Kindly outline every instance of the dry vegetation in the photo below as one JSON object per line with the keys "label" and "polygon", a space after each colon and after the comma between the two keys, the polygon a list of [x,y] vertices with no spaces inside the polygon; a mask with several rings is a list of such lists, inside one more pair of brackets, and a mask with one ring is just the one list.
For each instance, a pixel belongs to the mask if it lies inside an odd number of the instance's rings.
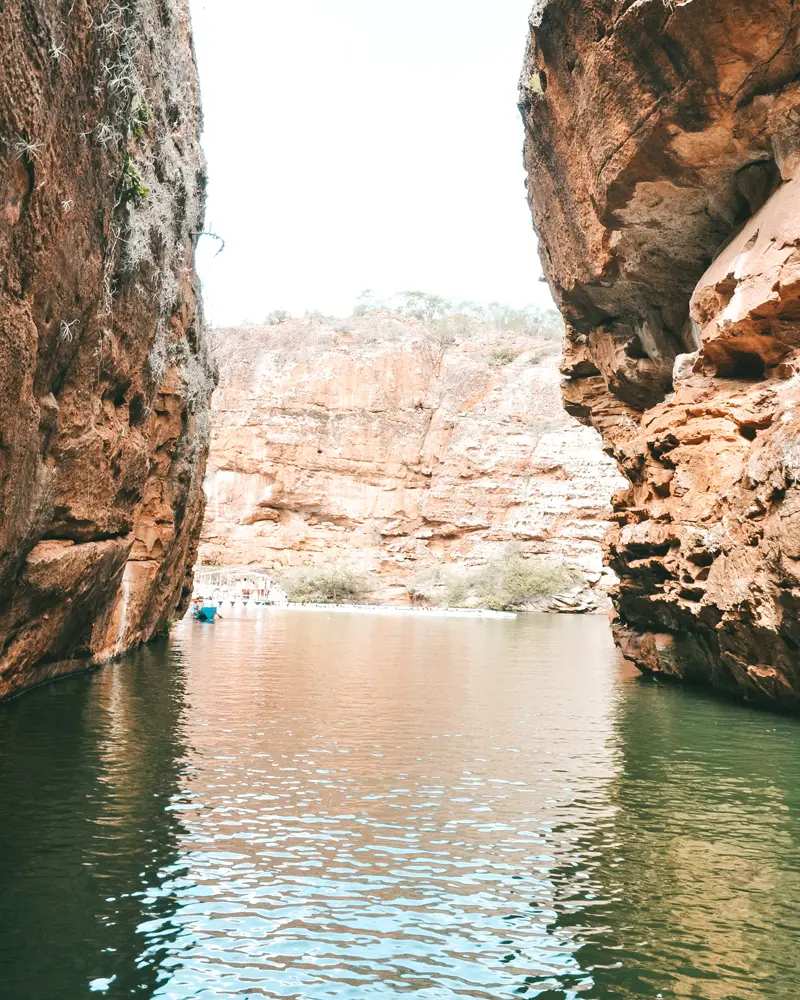
{"label": "dry vegetation", "polygon": [[580,585],[584,581],[580,571],[569,566],[526,559],[518,553],[510,552],[493,558],[483,567],[471,569],[455,566],[440,566],[419,575],[409,589],[412,599],[417,603],[433,604],[451,608],[482,608],[492,610],[517,611],[533,608],[557,595]]}
{"label": "dry vegetation", "polygon": [[369,581],[366,577],[346,568],[340,567],[319,568],[311,567],[299,567],[286,571],[279,579],[279,584],[286,594],[289,601],[293,603],[354,604],[363,602],[370,589]]}
{"label": "dry vegetation", "polygon": [[[535,609],[559,594],[572,590],[584,582],[582,573],[574,567],[523,558],[519,553],[511,551],[493,558],[483,567],[466,568],[455,565],[439,566],[419,574],[408,588],[412,603],[440,607],[517,611]],[[359,604],[365,601],[370,592],[378,589],[379,581],[370,579],[370,575],[339,566],[327,567],[298,567],[283,572],[278,581],[291,603],[338,604]]]}
{"label": "dry vegetation", "polygon": [[[439,362],[443,353],[450,348],[468,350],[475,358],[490,366],[508,365],[523,357],[528,364],[537,364],[559,353],[563,334],[563,322],[557,310],[534,307],[518,310],[496,302],[485,306],[470,302],[449,302],[437,296],[414,291],[380,301],[367,291],[361,295],[350,317],[343,319],[312,312],[293,318],[286,310],[276,309],[269,313],[262,323],[246,322],[243,327],[252,331],[254,354],[265,349],[275,352],[276,363],[280,365],[309,361],[321,353],[353,343],[360,347],[376,346],[415,340],[427,343]],[[249,361],[245,335],[240,338],[240,362]]]}

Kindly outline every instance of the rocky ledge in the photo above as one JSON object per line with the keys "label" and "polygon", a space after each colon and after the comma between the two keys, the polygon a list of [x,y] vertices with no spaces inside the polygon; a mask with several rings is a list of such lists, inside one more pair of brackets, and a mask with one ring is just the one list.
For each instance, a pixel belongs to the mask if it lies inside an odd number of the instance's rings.
{"label": "rocky ledge", "polygon": [[770,705],[800,710],[800,229],[800,9],[790,0],[725,0],[721,2],[646,0],[541,0],[534,9],[519,101],[525,122],[529,193],[544,269],[568,327],[563,362],[567,410],[599,430],[630,484],[615,497],[615,526],[608,543],[609,560],[619,576],[617,638],[623,650],[644,671],[702,683]]}
{"label": "rocky ledge", "polygon": [[188,13],[183,0],[21,0],[0,5],[0,652],[0,698],[35,683],[106,660],[157,632],[187,601],[201,519],[212,370],[207,359],[194,268],[194,244],[202,228],[205,176],[198,141],[200,111]]}
{"label": "rocky ledge", "polygon": [[456,332],[446,338],[413,319],[380,311],[338,322],[316,318],[213,332],[221,382],[215,395],[212,442],[206,486],[208,505],[200,552],[203,565],[275,568],[345,564],[369,575],[373,602],[401,604],[428,598],[425,576],[438,566],[467,571],[514,547],[523,557],[579,567],[592,587],[581,596],[558,605],[559,610],[588,611],[607,604],[601,542],[608,525],[611,495],[622,481],[595,433],[565,414],[560,402],[557,345],[536,335],[502,334],[463,317]]}

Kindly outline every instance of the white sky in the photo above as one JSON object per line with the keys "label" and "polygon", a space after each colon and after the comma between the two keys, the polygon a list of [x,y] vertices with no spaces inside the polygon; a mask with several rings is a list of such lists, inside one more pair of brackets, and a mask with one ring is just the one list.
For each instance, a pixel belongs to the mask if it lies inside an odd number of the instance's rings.
{"label": "white sky", "polygon": [[204,141],[210,176],[207,228],[225,237],[226,249],[217,257],[213,240],[201,239],[199,261],[209,318],[216,326],[263,319],[270,310],[283,307],[296,315],[315,309],[335,315],[348,315],[361,291],[370,287],[380,296],[415,288],[457,299],[500,300],[514,306],[550,302],[535,250],[535,239],[525,198],[522,158],[523,129],[516,106],[517,81],[523,57],[531,0],[191,0],[206,122]]}

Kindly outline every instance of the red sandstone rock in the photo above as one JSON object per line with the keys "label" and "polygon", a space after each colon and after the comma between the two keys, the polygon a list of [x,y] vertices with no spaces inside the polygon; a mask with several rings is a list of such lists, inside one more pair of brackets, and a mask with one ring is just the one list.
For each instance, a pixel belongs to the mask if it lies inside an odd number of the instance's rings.
{"label": "red sandstone rock", "polygon": [[568,418],[561,409],[555,356],[541,357],[552,345],[530,336],[520,336],[503,363],[492,362],[499,334],[487,328],[453,345],[438,344],[419,323],[383,312],[347,320],[347,333],[323,321],[297,320],[275,326],[215,331],[215,355],[220,365],[220,384],[213,401],[214,425],[206,486],[208,504],[200,551],[201,562],[213,565],[258,566],[269,570],[301,565],[321,566],[342,563],[370,573],[377,587],[371,601],[406,604],[416,576],[442,564],[477,567],[514,544],[524,555],[580,566],[594,583],[604,582],[600,541],[608,523],[610,493],[622,483],[595,434]]}
{"label": "red sandstone rock", "polygon": [[181,0],[108,5],[102,0],[24,0],[0,5],[0,698],[46,679],[100,662],[151,636],[186,603],[202,513],[209,396],[213,381],[205,350],[193,258],[196,233],[203,228],[204,170],[198,145],[199,105],[187,9]]}
{"label": "red sandstone rock", "polygon": [[599,429],[631,484],[615,501],[617,525],[608,542],[610,562],[619,576],[617,637],[624,652],[644,670],[704,683],[772,705],[800,709],[800,572],[798,462],[800,452],[800,187],[800,12],[790,0],[730,0],[712,5],[693,0],[682,3],[543,0],[534,10],[520,99],[525,123],[529,193],[546,275],[569,326],[564,361],[566,406],[571,412]]}

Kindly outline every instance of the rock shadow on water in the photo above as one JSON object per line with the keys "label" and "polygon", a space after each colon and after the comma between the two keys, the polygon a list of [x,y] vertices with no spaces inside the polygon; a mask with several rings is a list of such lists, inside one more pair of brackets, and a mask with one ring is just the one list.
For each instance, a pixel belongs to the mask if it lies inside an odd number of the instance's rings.
{"label": "rock shadow on water", "polygon": [[[547,931],[557,938],[569,935],[577,945],[572,956],[585,977],[580,996],[593,1000],[643,1000],[647,998],[701,998],[705,1000],[783,1000],[797,975],[796,950],[800,877],[797,870],[800,805],[800,722],[779,716],[765,729],[764,716],[708,693],[687,692],[679,687],[640,680],[631,675],[624,683],[616,707],[612,741],[618,770],[609,787],[609,816],[587,832],[580,831],[569,859],[548,874],[558,889],[554,917]],[[517,992],[524,996],[572,997],[563,978],[554,993],[536,991],[555,987],[550,976],[528,977]]]}
{"label": "rock shadow on water", "polygon": [[4,808],[0,829],[0,963],[3,1000],[30,1000],[34,997],[79,998],[95,992],[109,997],[152,996],[159,981],[159,961],[175,933],[169,921],[176,908],[168,880],[180,871],[181,814],[168,808],[181,790],[187,751],[181,723],[185,708],[183,665],[163,641],[131,655],[119,664],[40,689],[2,706],[0,733],[0,798]]}

